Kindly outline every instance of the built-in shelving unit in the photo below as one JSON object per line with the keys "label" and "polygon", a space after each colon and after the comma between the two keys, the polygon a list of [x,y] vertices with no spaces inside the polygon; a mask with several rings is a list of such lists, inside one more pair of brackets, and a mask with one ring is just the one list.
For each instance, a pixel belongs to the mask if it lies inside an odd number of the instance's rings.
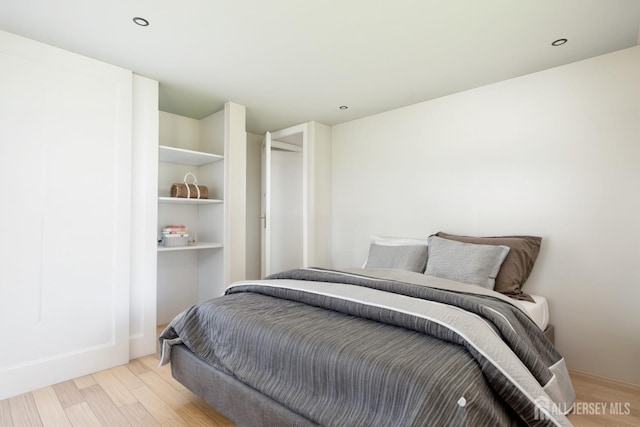
{"label": "built-in shelving unit", "polygon": [[[182,310],[201,300],[214,295],[214,291],[223,280],[224,264],[224,146],[215,140],[224,138],[224,122],[221,118],[223,111],[210,118],[199,120],[167,113],[160,113],[160,144],[158,148],[158,234],[167,225],[184,225],[188,230],[190,243],[186,246],[163,246],[160,241],[157,248],[158,256],[158,323],[165,323]],[[172,184],[182,182],[187,173],[195,174],[199,184],[208,187],[210,198],[204,199],[176,197],[169,197]]]}
{"label": "built-in shelving unit", "polygon": [[[178,182],[177,177],[186,171],[205,178],[205,184],[219,193],[222,186],[216,177],[210,173],[206,166],[224,160],[224,156],[201,151],[192,150],[163,145],[159,145],[159,152],[159,194],[166,194],[173,182]],[[217,224],[214,218],[201,210],[199,206],[224,204],[223,200],[218,198],[214,199],[206,199],[160,196],[158,197],[159,209],[159,217],[173,224],[187,225],[190,234],[197,237],[198,233],[210,235],[213,228],[222,228],[222,224]],[[159,244],[158,252],[170,251],[222,248],[224,246],[221,242],[217,243],[204,243],[197,240],[194,245],[179,247],[166,247]],[[197,213],[180,210],[176,213],[164,212],[162,205],[179,205],[196,207]],[[160,228],[170,224],[158,224]],[[185,118],[188,122],[194,120]],[[170,222],[167,218],[171,218]]]}
{"label": "built-in shelving unit", "polygon": [[[159,237],[163,228],[170,225],[183,225],[188,229],[190,244],[186,246],[163,246],[159,244],[157,248],[157,324],[168,323],[174,316],[194,304],[223,294],[225,287],[232,280],[241,280],[245,271],[244,245],[246,240],[243,233],[245,208],[244,197],[246,190],[243,178],[246,174],[246,150],[245,107],[231,103],[226,103],[223,109],[200,120],[164,112],[160,112],[158,156],[158,185],[157,196],[158,216],[157,229]],[[196,175],[198,185],[205,185],[208,189],[208,199],[170,197],[172,183],[182,183],[188,173]],[[229,164],[230,157],[234,159],[235,164]]]}

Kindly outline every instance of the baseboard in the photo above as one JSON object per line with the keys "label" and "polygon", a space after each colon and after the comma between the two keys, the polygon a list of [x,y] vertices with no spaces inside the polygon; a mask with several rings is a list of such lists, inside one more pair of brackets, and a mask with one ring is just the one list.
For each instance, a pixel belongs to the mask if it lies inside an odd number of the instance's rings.
{"label": "baseboard", "polygon": [[578,370],[572,369],[568,369],[570,375],[576,375],[581,376],[593,381],[598,381],[615,385],[619,387],[624,387],[631,388],[634,392],[640,393],[640,384],[636,384],[606,377]]}

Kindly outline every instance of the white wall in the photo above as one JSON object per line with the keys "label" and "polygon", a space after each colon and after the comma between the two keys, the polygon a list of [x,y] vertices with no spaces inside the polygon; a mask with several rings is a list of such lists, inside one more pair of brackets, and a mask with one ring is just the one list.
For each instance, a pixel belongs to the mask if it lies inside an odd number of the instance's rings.
{"label": "white wall", "polygon": [[477,235],[529,234],[543,236],[542,250],[525,290],[549,297],[551,318],[556,327],[556,343],[571,369],[640,384],[640,249],[640,47],[636,47],[335,126],[332,130],[333,231],[332,256],[334,267],[360,266],[366,256],[370,234],[425,237],[440,230],[458,234]]}
{"label": "white wall", "polygon": [[155,237],[157,233],[157,222],[158,140],[159,124],[158,101],[158,82],[138,75],[133,75],[132,135],[131,230],[131,281],[130,288],[129,355],[130,359],[141,357],[156,352],[157,265],[157,245]]}
{"label": "white wall", "polygon": [[246,268],[246,279],[261,279],[261,230],[262,224],[260,219],[261,211],[261,158],[263,135],[247,133],[247,188],[246,201],[247,209],[246,218],[247,222],[246,231],[246,249],[247,253]]}
{"label": "white wall", "polygon": [[[224,239],[225,275],[224,286],[246,278],[246,193],[247,173],[246,169],[247,149],[247,141],[245,125],[246,121],[246,107],[228,101],[225,103],[224,142],[225,168],[225,201],[224,206],[225,212]],[[218,288],[218,295],[222,295],[223,289]]]}

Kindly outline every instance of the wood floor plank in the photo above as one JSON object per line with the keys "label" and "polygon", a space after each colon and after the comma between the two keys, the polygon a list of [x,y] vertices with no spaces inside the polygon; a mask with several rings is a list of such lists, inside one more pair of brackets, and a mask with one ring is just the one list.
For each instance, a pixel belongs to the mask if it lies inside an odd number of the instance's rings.
{"label": "wood floor plank", "polygon": [[188,399],[174,388],[170,383],[161,377],[155,372],[148,372],[140,375],[139,377],[148,387],[173,409],[175,410],[190,403]]}
{"label": "wood floor plank", "polygon": [[167,404],[159,397],[147,386],[142,386],[131,391],[145,408],[161,425],[182,426],[188,427],[187,423],[183,421],[181,417]]}
{"label": "wood floor plank", "polygon": [[147,384],[151,390],[180,416],[189,426],[218,426],[215,420],[209,417],[195,405],[191,401],[190,397],[177,391],[170,383],[158,375],[157,372],[147,372],[138,377]]}
{"label": "wood floor plank", "polygon": [[135,403],[137,399],[131,393],[116,377],[110,370],[105,370],[92,375],[96,381],[108,395],[115,405],[119,407],[122,406]]}
{"label": "wood floor plank", "polygon": [[177,409],[176,411],[181,418],[187,422],[189,426],[206,427],[219,427],[220,425],[215,420],[210,418],[204,413],[193,403],[189,403]]}
{"label": "wood floor plank", "polygon": [[66,407],[65,412],[71,423],[75,427],[103,427],[102,425],[86,401],[79,402],[80,403]]}
{"label": "wood floor plank", "polygon": [[83,396],[77,386],[75,381],[70,380],[61,383],[55,384],[53,388],[63,408],[81,403],[85,401]]}
{"label": "wood floor plank", "polygon": [[128,369],[129,369],[136,375],[146,372],[150,370],[145,363],[143,363],[139,358],[137,359],[132,360],[126,365]]}
{"label": "wood floor plank", "polygon": [[95,384],[95,385],[81,389],[81,391],[87,403],[99,421],[103,426],[116,427],[130,427],[131,425],[99,384]]}
{"label": "wood floor plank", "polygon": [[43,427],[32,393],[28,393],[21,395],[9,399],[9,405],[14,426],[19,427]]}
{"label": "wood floor plank", "polygon": [[159,427],[160,425],[156,420],[146,409],[141,403],[137,401],[136,403],[128,405],[122,406],[120,409],[121,411],[133,427]]}
{"label": "wood floor plank", "polygon": [[0,426],[7,427],[13,427],[13,423],[11,415],[11,409],[9,404],[9,400],[5,399],[6,400],[0,400]]}
{"label": "wood floor plank", "polygon": [[234,423],[219,412],[210,406],[203,400],[199,397],[187,389],[181,392],[184,395],[189,399],[190,403],[194,405],[200,409],[205,415],[213,420],[217,426],[226,427],[233,427]]}
{"label": "wood floor plank", "polygon": [[584,374],[573,374],[572,378],[576,394],[586,402],[602,402],[606,403],[610,412],[627,412],[634,417],[640,417],[640,387],[636,387],[632,385],[613,381],[606,381],[600,378],[595,377],[591,378]]}
{"label": "wood floor plank", "polygon": [[187,389],[183,385],[178,382],[174,380],[171,374],[171,369],[170,364],[165,365],[161,367],[158,366],[159,361],[155,355],[149,355],[140,359],[151,371],[155,372],[163,378],[167,380],[176,390],[181,391]]}
{"label": "wood floor plank", "polygon": [[608,380],[582,373],[570,372],[571,377],[576,393],[576,405],[573,412],[567,418],[577,427],[605,426],[628,427],[635,427],[640,425],[640,387],[612,380]]}
{"label": "wood floor plank", "polygon": [[34,390],[32,393],[41,420],[44,427],[73,427],[67,416],[52,386],[48,386],[40,389]]}
{"label": "wood floor plank", "polygon": [[110,368],[110,372],[128,389],[126,390],[131,390],[144,385],[144,384],[137,375],[132,372],[127,365],[121,365],[111,369]]}
{"label": "wood floor plank", "polygon": [[[156,355],[146,355],[148,356],[144,356],[139,359],[143,364],[147,366],[147,368],[153,371],[156,371],[163,368],[164,367],[159,366],[159,360]],[[164,366],[168,366],[170,365],[166,365]]]}
{"label": "wood floor plank", "polygon": [[89,387],[90,387],[96,384],[95,380],[91,375],[87,375],[73,380],[79,390]]}

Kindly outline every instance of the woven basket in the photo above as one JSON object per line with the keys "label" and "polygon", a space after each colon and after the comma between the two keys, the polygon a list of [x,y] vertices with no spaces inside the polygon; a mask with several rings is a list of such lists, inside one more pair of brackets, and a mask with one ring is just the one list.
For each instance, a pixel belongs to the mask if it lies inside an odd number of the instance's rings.
{"label": "woven basket", "polygon": [[[198,185],[197,180],[193,173],[189,172],[184,176],[183,183],[176,183],[172,184],[170,192],[170,197],[187,198],[208,199],[208,186]],[[186,183],[190,174],[194,182],[191,183]]]}

